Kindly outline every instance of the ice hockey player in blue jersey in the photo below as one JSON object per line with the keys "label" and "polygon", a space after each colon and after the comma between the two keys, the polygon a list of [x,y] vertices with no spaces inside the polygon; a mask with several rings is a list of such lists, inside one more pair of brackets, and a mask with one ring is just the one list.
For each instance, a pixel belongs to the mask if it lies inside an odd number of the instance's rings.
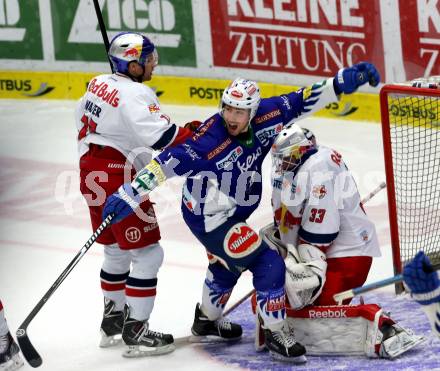
{"label": "ice hockey player in blue jersey", "polygon": [[381,79],[373,64],[364,62],[339,70],[335,77],[288,94],[262,99],[257,83],[240,78],[235,79],[224,91],[221,99],[219,112],[205,121],[185,143],[164,151],[139,172],[132,183],[121,186],[117,192],[108,198],[104,210],[103,217],[114,214],[113,222],[118,222],[135,211],[140,216],[138,206],[141,198],[172,176],[186,176],[182,194],[182,212],[184,220],[194,235],[207,250],[210,261],[203,287],[202,304],[197,304],[192,331],[195,340],[238,340],[242,333],[241,326],[222,319],[222,312],[235,284],[243,271],[248,270],[253,273],[253,283],[256,290],[258,312],[264,327],[266,346],[275,358],[295,362],[305,362],[305,348],[297,342],[287,328],[285,318],[285,267],[283,259],[263,241],[256,232],[245,222],[260,203],[262,188],[262,163],[277,135],[287,123],[305,117],[339,99],[339,95],[353,93],[358,87],[367,83],[376,87]]}
{"label": "ice hockey player in blue jersey", "polygon": [[418,302],[422,307],[430,321],[433,332],[437,334],[440,338],[440,273],[437,271],[432,271],[432,266],[429,257],[421,250],[404,268],[403,275],[405,286],[410,290],[412,298]]}

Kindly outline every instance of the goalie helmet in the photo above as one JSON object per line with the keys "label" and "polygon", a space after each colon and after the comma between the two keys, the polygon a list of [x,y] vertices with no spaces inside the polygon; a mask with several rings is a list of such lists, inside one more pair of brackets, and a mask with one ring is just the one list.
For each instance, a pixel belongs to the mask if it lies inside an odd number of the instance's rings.
{"label": "goalie helmet", "polygon": [[110,44],[108,55],[115,70],[113,71],[128,75],[128,64],[133,61],[135,61],[143,68],[149,55],[153,53],[154,61],[154,65],[157,65],[158,61],[158,57],[156,49],[153,43],[146,37],[138,33],[132,32],[123,32],[116,35],[112,40]]}
{"label": "goalie helmet", "polygon": [[260,90],[257,83],[254,81],[248,80],[241,78],[237,78],[224,90],[220,104],[220,113],[222,114],[223,109],[224,105],[242,109],[250,109],[250,117],[249,122],[252,120],[256,113],[260,102],[261,101]]}
{"label": "goalie helmet", "polygon": [[301,127],[296,124],[290,124],[283,128],[283,129],[276,138],[271,150],[274,169],[276,173],[283,174],[287,171],[294,171],[298,166],[302,164],[303,156],[311,150],[316,148],[316,144],[314,142],[314,135],[309,131],[305,132]]}

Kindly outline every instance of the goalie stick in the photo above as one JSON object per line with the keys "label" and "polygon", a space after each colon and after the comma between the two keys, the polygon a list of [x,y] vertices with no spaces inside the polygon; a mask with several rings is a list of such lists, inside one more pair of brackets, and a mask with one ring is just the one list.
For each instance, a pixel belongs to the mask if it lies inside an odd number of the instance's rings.
{"label": "goalie stick", "polygon": [[[223,316],[226,316],[236,309],[239,306],[248,299],[255,293],[255,289],[252,289],[235,303],[228,308],[223,314]],[[364,204],[366,203],[379,193],[382,189],[386,188],[386,182],[383,181],[373,190],[367,195],[361,199],[361,203]],[[176,338],[174,342],[176,346],[180,346],[188,343],[191,336],[185,336],[183,337]]]}
{"label": "goalie stick", "polygon": [[[343,300],[353,298],[354,296],[380,288],[393,284],[398,283],[403,281],[403,274],[399,274],[392,277],[378,281],[362,286],[335,294],[333,297],[336,302],[340,305],[342,304]],[[432,266],[428,273],[433,271],[440,270],[440,262]]]}
{"label": "goalie stick", "polygon": [[32,344],[27,333],[27,327],[40,310],[69,274],[105,229],[110,225],[113,215],[111,214],[105,219],[65,269],[38,303],[20,326],[16,332],[18,342],[24,357],[29,364],[33,367],[39,367],[42,363],[42,359],[41,357]]}

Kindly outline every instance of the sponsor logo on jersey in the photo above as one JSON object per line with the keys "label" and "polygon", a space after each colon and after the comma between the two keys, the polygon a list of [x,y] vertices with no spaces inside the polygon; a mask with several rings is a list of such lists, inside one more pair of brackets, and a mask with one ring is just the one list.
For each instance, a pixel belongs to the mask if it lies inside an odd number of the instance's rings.
{"label": "sponsor logo on jersey", "polygon": [[228,231],[225,237],[224,244],[224,249],[227,255],[234,258],[241,258],[249,255],[253,253],[260,245],[260,239],[257,233],[252,230],[249,226],[244,223],[238,223]]}
{"label": "sponsor logo on jersey", "polygon": [[148,108],[150,112],[151,113],[155,113],[160,111],[160,107],[156,104],[150,104],[148,107]]}
{"label": "sponsor logo on jersey", "polygon": [[315,198],[322,199],[326,196],[327,192],[325,185],[316,185],[318,186],[313,186],[312,193]]}
{"label": "sponsor logo on jersey", "polygon": [[185,151],[190,157],[193,161],[201,159],[201,158],[194,150],[189,144],[185,143],[184,142],[183,146],[185,149]]}
{"label": "sponsor logo on jersey", "polygon": [[282,123],[279,123],[272,126],[263,129],[256,132],[255,134],[260,141],[263,145],[268,145],[269,143],[269,139],[270,139],[278,135],[281,131],[283,127]]}
{"label": "sponsor logo on jersey", "polygon": [[246,160],[242,163],[241,164],[238,160],[237,163],[237,165],[241,172],[242,173],[247,172],[253,165],[256,160],[262,155],[262,151],[261,147],[258,147],[256,151],[253,153],[247,156]]}
{"label": "sponsor logo on jersey", "polygon": [[227,138],[227,139],[212,151],[208,153],[207,158],[209,160],[210,160],[222,152],[232,141],[230,138]]}
{"label": "sponsor logo on jersey", "polygon": [[284,107],[285,105],[286,109],[291,110],[292,108],[292,107],[290,103],[289,99],[286,95],[282,95],[281,98],[283,101],[283,105]]}
{"label": "sponsor logo on jersey", "polygon": [[213,117],[203,125],[198,128],[197,132],[193,135],[192,140],[195,141],[199,138],[204,135],[209,128],[215,122],[215,118]]}
{"label": "sponsor logo on jersey", "polygon": [[260,124],[273,118],[281,115],[281,111],[278,109],[277,109],[260,116],[259,116],[255,118],[255,122],[256,124]]}
{"label": "sponsor logo on jersey", "polygon": [[272,185],[273,187],[281,190],[282,188],[282,180],[280,179],[274,179],[272,183]]}
{"label": "sponsor logo on jersey", "polygon": [[309,318],[341,318],[345,317],[346,319],[347,315],[346,310],[341,308],[342,309],[334,310],[330,309],[324,310],[309,310]]}
{"label": "sponsor logo on jersey", "polygon": [[360,233],[361,239],[365,242],[367,242],[369,239],[368,232],[365,230],[364,230]]}
{"label": "sponsor logo on jersey", "polygon": [[138,242],[141,238],[141,231],[136,227],[129,227],[125,232],[125,237],[128,242],[133,243],[134,243]]}
{"label": "sponsor logo on jersey", "polygon": [[242,147],[238,147],[234,148],[226,157],[216,163],[217,170],[218,169],[224,169],[229,170],[232,168],[232,164],[242,155],[243,151]]}
{"label": "sponsor logo on jersey", "polygon": [[89,83],[88,87],[88,91],[93,94],[100,98],[105,102],[109,104],[114,107],[117,107],[119,103],[119,99],[118,95],[119,91],[116,89],[109,91],[109,85],[103,82],[97,84],[97,79],[95,78]]}

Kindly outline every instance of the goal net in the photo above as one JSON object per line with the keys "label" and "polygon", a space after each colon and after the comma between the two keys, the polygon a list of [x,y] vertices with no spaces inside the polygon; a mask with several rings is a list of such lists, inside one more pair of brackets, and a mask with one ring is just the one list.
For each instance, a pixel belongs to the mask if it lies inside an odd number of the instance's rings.
{"label": "goal net", "polygon": [[[416,85],[422,87],[415,87],[411,84],[393,85],[386,85],[381,89],[380,98],[385,164],[389,209],[390,226],[394,268],[396,274],[400,273],[404,265],[421,249],[429,255],[433,263],[440,262],[440,84],[440,77],[421,80]],[[397,291],[401,291],[403,287],[396,287]]]}

